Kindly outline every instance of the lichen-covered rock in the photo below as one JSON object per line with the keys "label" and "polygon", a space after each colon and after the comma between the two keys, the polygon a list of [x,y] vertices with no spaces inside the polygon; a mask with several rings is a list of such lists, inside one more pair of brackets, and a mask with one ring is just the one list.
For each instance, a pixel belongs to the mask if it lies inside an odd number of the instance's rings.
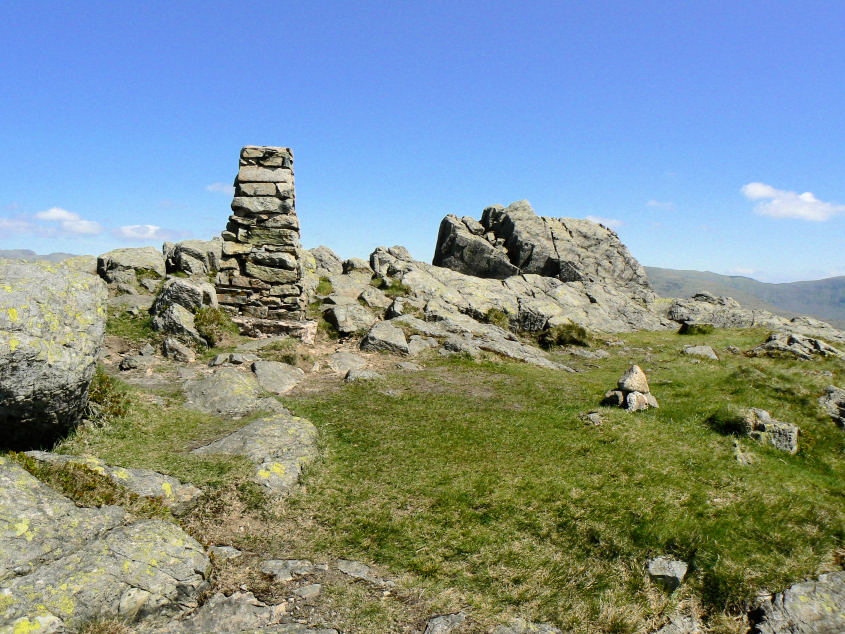
{"label": "lichen-covered rock", "polygon": [[188,240],[175,243],[165,242],[162,247],[162,253],[168,273],[181,272],[190,275],[204,276],[219,269],[222,259],[222,239],[217,237],[209,241]]}
{"label": "lichen-covered rock", "polygon": [[262,391],[255,376],[251,373],[244,372],[232,367],[223,367],[216,369],[210,375],[186,382],[183,388],[186,398],[186,408],[223,416],[242,416],[268,407],[269,403],[261,398]]}
{"label": "lichen-covered rock", "polygon": [[820,575],[817,579],[798,583],[775,595],[762,600],[759,606],[751,615],[755,625],[751,630],[757,634],[831,634],[845,632],[845,570]]}
{"label": "lichen-covered rock", "polygon": [[370,310],[356,302],[351,302],[345,304],[335,305],[326,310],[323,317],[330,323],[335,326],[340,333],[344,335],[349,335],[368,329],[377,319]]}
{"label": "lichen-covered rock", "polygon": [[685,346],[682,351],[684,355],[690,356],[714,360],[718,361],[718,357],[711,347],[707,345],[697,345],[693,346]]}
{"label": "lichen-covered rock", "polygon": [[745,423],[748,435],[756,440],[765,444],[770,444],[777,449],[794,455],[798,450],[798,443],[799,429],[795,424],[774,420],[766,410],[750,408],[745,413]]}
{"label": "lichen-covered rock", "polygon": [[81,508],[32,476],[17,464],[0,456],[0,632],[46,632],[75,631],[79,625],[93,618],[118,618],[128,621],[172,615],[197,605],[197,599],[206,586],[210,563],[200,544],[174,524],[149,519],[124,526],[127,515],[120,507]]}
{"label": "lichen-covered rock", "polygon": [[822,408],[839,427],[845,427],[845,390],[832,385],[826,387],[823,395],[819,398],[819,402]]}
{"label": "lichen-covered rock", "polygon": [[38,461],[56,464],[71,464],[84,465],[100,474],[108,477],[117,484],[126,488],[142,497],[159,499],[177,515],[186,512],[195,505],[202,493],[200,489],[193,485],[183,483],[176,478],[147,469],[131,468],[109,465],[94,457],[82,457],[42,451],[30,451],[25,454]]}
{"label": "lichen-covered rock", "polygon": [[305,419],[281,412],[270,416],[259,419],[237,431],[205,446],[195,449],[192,453],[200,455],[213,454],[242,455],[258,465],[253,480],[271,493],[277,495],[286,495],[297,485],[302,469],[313,461],[317,455],[317,430],[311,422]]}
{"label": "lichen-covered rock", "polygon": [[171,278],[165,281],[150,310],[153,315],[161,314],[171,305],[176,304],[181,306],[193,313],[195,313],[204,305],[217,307],[218,303],[215,289],[209,282],[202,280],[190,280],[178,278]]}
{"label": "lichen-covered rock", "polygon": [[506,252],[492,244],[485,238],[472,232],[464,222],[453,215],[448,215],[441,221],[432,264],[477,277],[502,279],[519,274],[519,268],[510,262]]}
{"label": "lichen-covered rock", "polygon": [[649,560],[647,570],[649,575],[652,580],[662,585],[669,590],[673,590],[679,586],[683,580],[688,569],[688,563],[667,556],[660,556]]}
{"label": "lichen-covered rock", "polygon": [[167,337],[163,343],[162,350],[165,357],[181,363],[192,363],[196,360],[196,356],[193,350],[173,337]]}
{"label": "lichen-covered rock", "polygon": [[123,248],[112,250],[97,257],[97,272],[108,284],[118,284],[137,285],[139,276],[146,274],[151,274],[160,278],[164,277],[166,273],[164,257],[155,247],[143,247],[139,248]]}
{"label": "lichen-covered rock", "polygon": [[372,370],[352,368],[348,370],[343,380],[347,383],[351,383],[363,381],[375,381],[384,379],[384,376]]}
{"label": "lichen-covered rock", "polygon": [[96,277],[61,265],[0,261],[0,445],[9,448],[48,446],[60,435],[76,425],[87,402],[88,389],[104,339],[107,290],[102,281]]}
{"label": "lichen-covered rock", "polygon": [[423,634],[449,634],[457,630],[466,620],[466,614],[463,612],[439,615],[429,619]]}
{"label": "lichen-covered rock", "polygon": [[314,271],[317,276],[323,276],[327,277],[343,273],[343,261],[327,246],[321,245],[308,251],[314,259]]}
{"label": "lichen-covered rock", "polygon": [[79,508],[68,499],[41,482],[16,463],[0,455],[0,584],[9,577],[27,574],[40,565],[68,554],[122,522],[126,513],[118,507],[113,506],[96,509]]}
{"label": "lichen-covered rock", "polygon": [[722,296],[717,296],[705,291],[701,291],[686,299],[676,299],[669,307],[667,315],[671,320],[681,323],[706,323],[721,328],[775,327],[784,320],[765,310],[745,309],[733,298]]}
{"label": "lichen-covered rock", "polygon": [[282,583],[287,583],[299,577],[314,573],[317,569],[313,562],[307,560],[287,559],[285,560],[270,560],[262,562],[260,566],[260,571],[268,576],[272,576],[274,581]]}
{"label": "lichen-covered rock", "polygon": [[190,340],[194,341],[202,345],[207,345],[207,343],[197,330],[195,325],[194,314],[179,304],[170,304],[161,312],[154,315],[152,319],[152,325],[155,330],[175,335]]}

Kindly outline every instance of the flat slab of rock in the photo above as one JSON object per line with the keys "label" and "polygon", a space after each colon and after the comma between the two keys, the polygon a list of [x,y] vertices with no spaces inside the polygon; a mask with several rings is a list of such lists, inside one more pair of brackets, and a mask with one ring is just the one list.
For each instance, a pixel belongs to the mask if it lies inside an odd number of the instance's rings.
{"label": "flat slab of rock", "polygon": [[256,463],[257,467],[253,480],[273,495],[284,495],[290,492],[298,483],[302,469],[313,461],[317,455],[317,430],[310,421],[287,413],[278,413],[257,420],[235,432],[203,447],[193,450],[192,453],[200,455],[217,454],[240,455]]}
{"label": "flat slab of rock", "polygon": [[455,630],[466,621],[466,615],[462,612],[451,614],[441,615],[431,618],[427,623],[423,634],[449,634]]}
{"label": "flat slab of rock", "polygon": [[283,363],[274,361],[256,360],[252,365],[252,369],[255,374],[259,384],[264,390],[280,395],[288,394],[305,376],[304,371],[300,368]]}
{"label": "flat slab of rock", "polygon": [[92,618],[118,618],[131,622],[153,617],[172,616],[197,605],[200,593],[206,588],[210,562],[201,545],[174,524],[157,520],[145,520],[124,526],[126,515],[118,506],[95,509],[79,508],[71,501],[40,482],[16,464],[0,457],[0,618],[0,632],[72,630]]}
{"label": "flat slab of rock", "polygon": [[348,371],[353,369],[358,370],[365,369],[368,363],[366,359],[360,355],[345,350],[341,350],[332,354],[327,361],[329,367],[336,373],[345,375]]}
{"label": "flat slab of rock", "polygon": [[362,381],[375,381],[384,379],[384,376],[374,371],[363,369],[350,369],[344,378],[345,383],[350,383]]}
{"label": "flat slab of rock", "polygon": [[261,572],[272,577],[277,582],[289,582],[299,577],[312,574],[318,569],[311,561],[307,560],[287,559],[289,560],[269,560],[261,563],[260,568]]}
{"label": "flat slab of rock", "polygon": [[324,318],[330,323],[335,326],[342,335],[347,335],[356,333],[368,329],[377,319],[370,310],[356,302],[348,304],[335,305],[324,311]]}
{"label": "flat slab of rock", "polygon": [[718,360],[718,357],[711,347],[706,345],[697,345],[695,346],[685,346],[682,351],[685,355],[714,360]]}
{"label": "flat slab of rock", "polygon": [[81,457],[41,451],[30,451],[25,454],[38,461],[56,464],[74,464],[86,466],[142,497],[159,499],[177,514],[185,513],[193,507],[201,496],[203,491],[191,484],[185,484],[173,477],[147,469],[127,468],[109,465],[94,457]]}
{"label": "flat slab of rock", "polygon": [[338,570],[344,574],[353,578],[361,580],[377,585],[393,586],[393,582],[384,580],[377,576],[372,569],[372,568],[365,564],[354,560],[339,559],[336,564]]}
{"label": "flat slab of rock", "polygon": [[186,382],[183,388],[186,398],[185,408],[216,415],[239,417],[258,411],[273,411],[281,408],[281,404],[273,399],[261,399],[262,391],[255,374],[230,367],[217,368],[211,375]]}
{"label": "flat slab of rock", "polygon": [[817,579],[798,583],[775,595],[762,601],[757,611],[752,617],[756,624],[752,631],[758,634],[787,634],[834,633],[845,632],[845,570],[820,575]]}

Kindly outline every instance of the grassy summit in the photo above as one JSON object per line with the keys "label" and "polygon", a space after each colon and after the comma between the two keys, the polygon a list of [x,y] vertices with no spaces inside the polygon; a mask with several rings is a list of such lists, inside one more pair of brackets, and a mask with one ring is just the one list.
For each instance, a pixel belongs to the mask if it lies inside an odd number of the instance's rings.
{"label": "grassy summit", "polygon": [[[155,400],[132,387],[129,411],[110,426],[81,433],[63,445],[64,451],[92,453],[113,464],[153,468],[193,482],[211,492],[205,503],[184,521],[197,538],[241,547],[248,555],[224,565],[215,582],[229,591],[244,583],[264,600],[279,602],[286,592],[256,572],[258,560],[298,556],[319,561],[342,557],[363,560],[399,582],[392,595],[369,594],[353,583],[327,589],[310,620],[354,631],[400,631],[435,611],[466,609],[480,632],[511,616],[551,622],[566,631],[634,632],[660,625],[679,606],[696,612],[718,631],[742,631],[741,616],[757,590],[776,590],[842,562],[845,519],[845,437],[815,403],[824,386],[845,380],[845,365],[840,359],[811,362],[749,358],[724,352],[729,343],[747,350],[765,339],[765,331],[718,331],[708,335],[682,336],[669,332],[631,334],[603,360],[560,359],[582,371],[572,374],[508,362],[431,357],[421,372],[387,372],[385,381],[344,385],[333,377],[282,400],[294,413],[311,419],[321,432],[322,457],[307,471],[302,491],[282,502],[271,502],[250,486],[243,461],[186,454],[189,449],[245,423],[185,412],[174,395]],[[761,407],[801,428],[800,451],[792,457],[713,424],[714,415],[742,407]],[[596,406],[632,362],[644,368],[661,409],[637,413]],[[685,582],[671,595],[648,580],[644,570],[649,557],[670,554],[691,564]],[[722,360],[702,362],[678,353],[690,343],[709,343]],[[598,427],[584,423],[578,415],[599,408],[606,422]],[[734,440],[756,460],[745,467],[734,460]]]}

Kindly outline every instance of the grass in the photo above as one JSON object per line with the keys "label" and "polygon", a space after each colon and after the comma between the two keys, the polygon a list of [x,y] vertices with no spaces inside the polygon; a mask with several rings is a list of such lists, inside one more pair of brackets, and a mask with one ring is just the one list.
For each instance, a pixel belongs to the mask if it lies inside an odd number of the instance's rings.
{"label": "grass", "polygon": [[510,326],[510,321],[506,313],[496,308],[490,308],[484,316],[484,320],[485,322],[499,327],[505,330],[508,330]]}
{"label": "grass", "polygon": [[308,352],[309,347],[301,343],[300,340],[291,337],[277,341],[260,349],[257,354],[264,360],[277,361],[302,368],[306,372],[310,371],[314,364],[313,356]]}
{"label": "grass", "polygon": [[714,329],[713,324],[703,323],[695,323],[685,322],[681,324],[677,334],[686,335],[707,335],[712,333]]}
{"label": "grass", "polygon": [[[576,632],[632,632],[656,629],[681,604],[701,615],[715,631],[744,631],[741,616],[757,590],[776,590],[841,563],[845,522],[845,446],[842,433],[819,409],[815,400],[826,384],[845,381],[845,362],[832,359],[810,362],[728,355],[705,366],[679,353],[684,344],[707,344],[720,351],[730,344],[747,350],[765,339],[766,331],[722,331],[681,337],[671,332],[622,334],[627,347],[574,375],[516,363],[435,358],[419,373],[391,373],[377,386],[356,383],[312,391],[284,402],[293,411],[312,420],[321,432],[321,459],[305,472],[302,491],[281,502],[270,502],[249,482],[253,467],[243,459],[191,455],[189,450],[246,424],[188,411],[174,395],[156,403],[137,388],[115,385],[129,397],[125,412],[105,427],[82,428],[58,446],[61,452],[94,454],[111,464],[156,469],[205,488],[206,500],[182,522],[205,543],[230,543],[248,554],[216,571],[216,589],[235,590],[243,583],[264,601],[279,603],[287,592],[255,572],[259,560],[294,556],[321,562],[343,557],[363,560],[397,581],[393,600],[341,579],[326,587],[316,619],[348,631],[395,631],[434,613],[466,609],[482,632],[516,615]],[[635,414],[602,407],[603,426],[584,425],[578,415],[593,409],[632,362],[644,368],[661,408]],[[800,451],[793,457],[756,443],[740,434],[737,411],[758,406],[801,427]],[[649,557],[670,553],[689,563],[688,578],[672,595],[651,583],[643,572]],[[746,467],[733,459],[733,441],[757,459]],[[296,353],[285,344],[277,352],[282,356]]]}
{"label": "grass", "polygon": [[374,287],[380,289],[387,296],[393,299],[406,296],[410,293],[410,288],[397,279],[389,282],[386,279],[379,276],[374,276],[370,283]]}
{"label": "grass", "polygon": [[142,343],[151,342],[155,345],[163,340],[163,335],[155,330],[152,325],[152,319],[146,312],[136,316],[121,310],[109,314],[106,324],[106,334],[121,337],[133,343]]}
{"label": "grass", "polygon": [[334,292],[334,288],[329,278],[325,277],[321,277],[315,289],[316,295],[324,296],[332,294]]}
{"label": "grass", "polygon": [[224,310],[216,307],[207,306],[199,309],[194,316],[194,321],[197,331],[208,343],[212,347],[217,347],[224,346],[233,342],[238,339],[239,332],[238,327]]}

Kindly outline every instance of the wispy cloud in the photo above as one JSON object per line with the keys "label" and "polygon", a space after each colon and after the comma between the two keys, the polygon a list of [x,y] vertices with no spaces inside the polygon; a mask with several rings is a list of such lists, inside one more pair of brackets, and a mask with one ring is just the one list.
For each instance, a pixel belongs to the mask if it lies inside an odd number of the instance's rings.
{"label": "wispy cloud", "polygon": [[670,201],[658,201],[654,199],[650,199],[646,204],[646,206],[652,208],[665,211],[670,211],[674,209],[675,205]]}
{"label": "wispy cloud", "polygon": [[0,218],[0,237],[5,233],[27,233],[33,230],[33,225],[27,220],[20,218]]}
{"label": "wispy cloud", "polygon": [[160,226],[146,224],[144,225],[128,225],[122,226],[114,230],[112,234],[120,238],[136,241],[159,240],[166,240],[172,236],[172,232],[161,228]]}
{"label": "wispy cloud", "polygon": [[584,218],[592,222],[600,224],[610,228],[617,228],[623,226],[624,222],[620,220],[616,219],[600,217],[592,215],[589,215]]}
{"label": "wispy cloud", "polygon": [[210,192],[220,193],[228,195],[232,195],[234,192],[234,187],[229,184],[220,182],[216,182],[206,186],[206,190]]}
{"label": "wispy cloud", "polygon": [[845,213],[845,205],[827,202],[819,200],[810,192],[798,193],[793,191],[781,190],[760,182],[754,182],[744,185],[741,189],[743,195],[750,200],[759,201],[754,207],[754,212],[759,215],[780,218],[793,218],[821,222],[826,221],[837,215]]}
{"label": "wispy cloud", "polygon": [[53,222],[58,223],[63,232],[76,235],[97,235],[103,232],[103,228],[99,223],[94,221],[82,219],[78,214],[59,207],[53,207],[49,209],[35,213],[35,218],[49,222]]}

